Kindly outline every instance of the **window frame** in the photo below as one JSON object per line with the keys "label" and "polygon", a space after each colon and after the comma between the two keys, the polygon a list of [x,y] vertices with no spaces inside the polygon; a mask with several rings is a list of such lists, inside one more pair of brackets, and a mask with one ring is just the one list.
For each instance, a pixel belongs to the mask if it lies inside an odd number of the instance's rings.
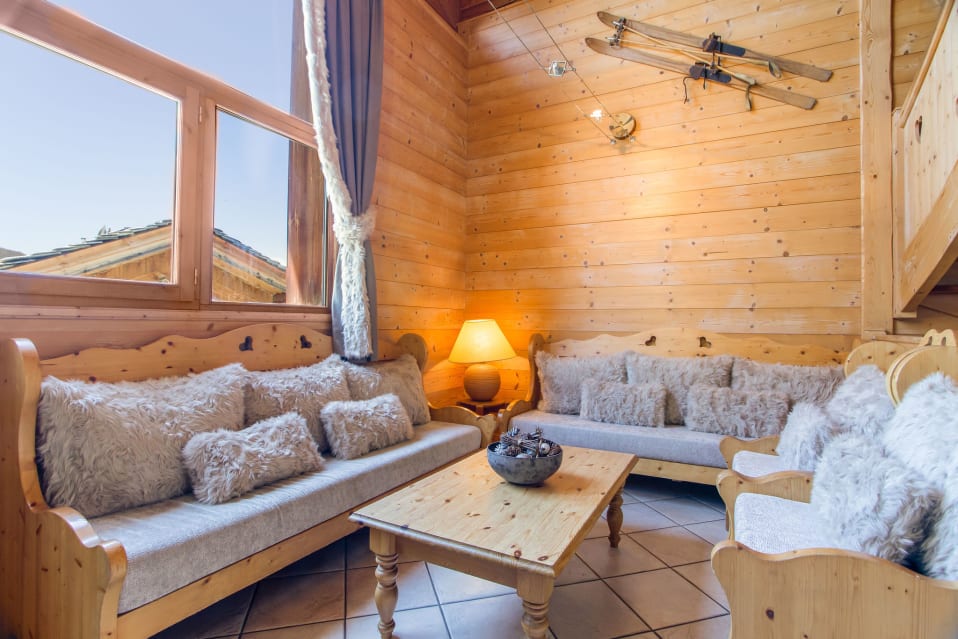
{"label": "window frame", "polygon": [[[0,18],[0,29],[173,100],[177,102],[176,172],[172,234],[171,284],[41,274],[0,272],[0,305],[163,308],[227,311],[303,312],[328,312],[332,256],[335,252],[331,223],[324,208],[316,213],[324,216],[323,246],[313,248],[323,252],[323,305],[218,302],[212,301],[214,204],[215,194],[217,108],[311,148],[317,148],[312,123],[250,96],[207,74],[138,45],[66,9],[42,0],[27,0]],[[294,37],[294,53],[297,47],[298,37]]]}

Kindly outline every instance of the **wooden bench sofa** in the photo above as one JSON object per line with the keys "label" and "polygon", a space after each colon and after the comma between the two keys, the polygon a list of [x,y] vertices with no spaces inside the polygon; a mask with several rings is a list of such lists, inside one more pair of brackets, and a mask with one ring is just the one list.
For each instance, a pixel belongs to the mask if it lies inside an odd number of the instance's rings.
{"label": "wooden bench sofa", "polygon": [[[683,427],[650,428],[640,427],[622,427],[585,420],[576,415],[554,415],[537,410],[542,394],[536,363],[536,352],[543,351],[562,357],[580,357],[613,354],[630,350],[641,354],[665,357],[705,357],[727,354],[762,362],[811,366],[838,365],[845,361],[846,353],[814,345],[791,345],[760,337],[743,338],[684,328],[664,328],[623,336],[603,335],[585,340],[565,340],[548,344],[539,333],[531,337],[528,350],[530,387],[525,399],[513,401],[500,415],[500,423],[517,426],[524,431],[541,425],[550,437],[550,425],[559,423],[564,435],[557,441],[571,445],[606,447],[601,443],[596,444],[594,434],[615,430],[616,446],[639,457],[632,473],[714,485],[718,474],[727,467],[718,447],[724,435],[688,431]],[[687,444],[697,449],[688,460],[679,461],[649,454],[649,449],[676,444]],[[774,442],[767,441],[759,449],[768,452],[774,451]],[[574,440],[563,441],[570,433]],[[704,461],[690,461],[693,457]]]}
{"label": "wooden bench sofa", "polygon": [[[362,503],[353,503],[340,513],[309,524],[293,535],[244,556],[147,603],[125,611],[118,607],[128,570],[128,554],[121,543],[98,534],[97,519],[90,521],[70,507],[49,508],[43,496],[37,465],[36,424],[42,377],[50,374],[58,378],[107,381],[138,380],[204,371],[238,361],[251,371],[296,367],[323,361],[332,351],[328,335],[302,327],[279,324],[262,324],[233,330],[207,340],[170,336],[139,348],[123,349],[94,348],[42,362],[30,340],[14,339],[0,342],[0,636],[30,639],[147,637],[360,528],[348,518]],[[433,464],[424,474],[450,463],[488,442],[496,427],[495,416],[480,417],[461,407],[430,408],[432,422],[417,427],[414,439],[364,456],[392,461],[405,445],[415,446],[418,465]],[[480,428],[468,450],[456,452],[453,460],[444,450],[421,450],[432,444],[422,442],[443,428],[471,430],[456,423]],[[407,334],[400,341],[400,348],[415,355],[422,369],[427,351],[420,337]],[[463,435],[459,433],[455,450],[463,447]],[[248,494],[269,493],[269,485]],[[383,494],[400,486],[380,486]],[[128,520],[143,509],[130,509]],[[367,503],[379,495],[368,495],[362,502]],[[327,466],[341,462],[327,458]],[[342,460],[343,465],[359,460]]]}

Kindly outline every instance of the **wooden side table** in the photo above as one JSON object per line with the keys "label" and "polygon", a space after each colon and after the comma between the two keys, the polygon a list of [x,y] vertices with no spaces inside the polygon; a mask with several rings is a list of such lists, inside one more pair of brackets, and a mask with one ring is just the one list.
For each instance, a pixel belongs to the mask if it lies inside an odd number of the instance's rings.
{"label": "wooden side table", "polygon": [[457,400],[457,405],[468,409],[481,416],[492,413],[497,413],[499,410],[507,407],[509,402],[493,400],[489,401],[476,401],[469,399]]}

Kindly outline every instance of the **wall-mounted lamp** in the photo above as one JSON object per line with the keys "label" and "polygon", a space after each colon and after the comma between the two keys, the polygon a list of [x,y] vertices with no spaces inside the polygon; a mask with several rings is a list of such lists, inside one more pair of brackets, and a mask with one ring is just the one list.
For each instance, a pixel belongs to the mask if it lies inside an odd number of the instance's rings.
{"label": "wall-mounted lamp", "polygon": [[501,385],[499,369],[487,363],[517,356],[494,319],[477,319],[465,321],[449,356],[449,362],[469,364],[464,377],[464,387],[467,394],[473,401],[489,401],[496,395]]}

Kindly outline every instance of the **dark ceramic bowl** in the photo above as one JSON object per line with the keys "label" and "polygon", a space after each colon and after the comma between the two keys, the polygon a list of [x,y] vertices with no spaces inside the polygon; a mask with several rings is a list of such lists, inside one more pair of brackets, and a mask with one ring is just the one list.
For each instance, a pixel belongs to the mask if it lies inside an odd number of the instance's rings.
{"label": "dark ceramic bowl", "polygon": [[497,474],[510,483],[521,485],[535,485],[540,484],[557,471],[562,463],[562,451],[555,455],[533,458],[521,458],[502,455],[495,452],[498,442],[493,442],[487,448],[487,457],[490,465]]}

